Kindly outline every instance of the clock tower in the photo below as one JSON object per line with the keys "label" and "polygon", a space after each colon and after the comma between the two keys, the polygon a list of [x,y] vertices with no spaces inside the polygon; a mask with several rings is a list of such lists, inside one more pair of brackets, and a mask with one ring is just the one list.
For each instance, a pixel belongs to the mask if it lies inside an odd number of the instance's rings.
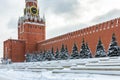
{"label": "clock tower", "polygon": [[26,54],[27,52],[31,53],[35,51],[37,51],[37,42],[44,41],[45,39],[45,34],[46,36],[45,31],[45,21],[44,17],[42,18],[40,18],[38,4],[37,0],[25,0],[26,5],[25,3],[24,13],[23,17],[20,17],[18,23],[18,39],[20,40],[24,40],[26,44],[26,48],[25,50]]}

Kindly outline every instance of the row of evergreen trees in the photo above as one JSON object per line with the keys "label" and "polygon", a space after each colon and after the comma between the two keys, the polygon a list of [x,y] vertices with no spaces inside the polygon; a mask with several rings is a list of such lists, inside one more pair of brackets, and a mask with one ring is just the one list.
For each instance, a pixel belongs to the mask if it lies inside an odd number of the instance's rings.
{"label": "row of evergreen trees", "polygon": [[[65,45],[63,43],[62,46],[60,50],[59,51],[57,47],[57,49],[55,53],[54,54],[54,50],[52,47],[52,49],[48,51],[39,52],[31,53],[33,54],[28,53],[25,55],[27,63],[28,62],[33,62],[42,61],[49,60],[47,61],[56,60],[61,60],[72,59],[87,58],[92,58],[92,54],[90,50],[90,48],[89,48],[87,43],[85,43],[84,38],[81,45],[80,53],[78,50],[76,43],[74,43],[72,50],[72,52],[70,56],[68,52],[67,46],[63,46]],[[120,48],[117,43],[116,38],[114,33],[113,33],[111,42],[109,46],[108,52],[105,52],[105,50],[103,45],[101,39],[99,39],[96,50],[96,53],[94,57],[104,57],[108,56],[111,57],[116,56],[120,56]]]}

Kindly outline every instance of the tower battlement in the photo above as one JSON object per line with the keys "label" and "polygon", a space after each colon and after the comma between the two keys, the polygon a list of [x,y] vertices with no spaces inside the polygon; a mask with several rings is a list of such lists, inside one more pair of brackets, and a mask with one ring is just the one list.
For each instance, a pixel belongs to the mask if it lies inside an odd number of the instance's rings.
{"label": "tower battlement", "polygon": [[37,23],[42,24],[40,23],[45,24],[45,20],[43,16],[43,18],[40,18],[39,10],[37,2],[37,0],[25,0],[26,4],[25,8],[24,9],[24,15],[23,16],[19,18],[18,23],[18,25],[20,25],[24,23],[25,22],[31,22],[32,23],[33,22],[39,24]]}

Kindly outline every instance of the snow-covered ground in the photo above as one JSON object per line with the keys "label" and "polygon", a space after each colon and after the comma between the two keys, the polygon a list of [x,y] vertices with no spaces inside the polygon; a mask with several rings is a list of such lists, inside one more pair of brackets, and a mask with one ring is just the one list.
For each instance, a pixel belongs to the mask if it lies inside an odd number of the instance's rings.
{"label": "snow-covered ground", "polygon": [[120,78],[120,76],[105,75],[91,74],[84,74],[80,73],[80,74],[71,73],[67,73],[55,74],[51,72],[53,71],[47,71],[38,73],[34,72],[24,71],[18,71],[3,69],[5,70],[1,70],[0,73],[0,80],[105,80],[103,79],[110,80],[119,80]]}
{"label": "snow-covered ground", "polygon": [[120,80],[120,57],[113,57],[111,58],[107,57],[105,58],[101,58],[83,59],[70,60],[52,61],[37,62],[23,63],[18,63],[8,64],[6,65],[0,64],[0,80],[100,80],[104,79],[109,80]]}

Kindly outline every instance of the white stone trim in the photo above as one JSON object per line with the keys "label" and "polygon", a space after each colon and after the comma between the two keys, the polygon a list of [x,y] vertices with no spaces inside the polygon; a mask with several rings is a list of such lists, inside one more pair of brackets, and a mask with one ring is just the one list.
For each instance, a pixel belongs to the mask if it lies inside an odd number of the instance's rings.
{"label": "white stone trim", "polygon": [[29,24],[41,26],[45,26],[45,24],[32,22],[24,22],[23,25],[25,24]]}
{"label": "white stone trim", "polygon": [[38,34],[38,35],[40,34],[45,35],[40,32],[35,32],[37,33],[31,32],[21,32],[20,34],[24,33],[29,34]]}
{"label": "white stone trim", "polygon": [[26,0],[26,4],[28,2],[32,2],[37,3],[37,0]]}

